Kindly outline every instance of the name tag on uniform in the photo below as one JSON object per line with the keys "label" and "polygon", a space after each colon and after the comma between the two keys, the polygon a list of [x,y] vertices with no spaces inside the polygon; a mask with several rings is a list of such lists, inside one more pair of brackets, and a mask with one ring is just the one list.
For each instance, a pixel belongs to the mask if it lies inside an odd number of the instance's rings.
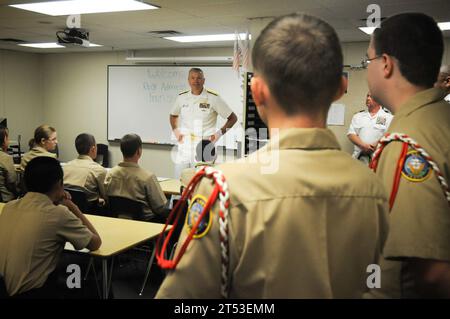
{"label": "name tag on uniform", "polygon": [[199,103],[199,108],[203,110],[203,109],[205,110],[210,108],[210,104],[206,103]]}
{"label": "name tag on uniform", "polygon": [[386,125],[386,117],[377,117],[376,122],[376,124],[382,125]]}

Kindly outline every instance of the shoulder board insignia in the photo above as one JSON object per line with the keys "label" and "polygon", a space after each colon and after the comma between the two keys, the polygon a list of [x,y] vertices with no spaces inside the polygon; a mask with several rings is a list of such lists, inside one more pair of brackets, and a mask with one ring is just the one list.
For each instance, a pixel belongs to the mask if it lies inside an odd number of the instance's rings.
{"label": "shoulder board insignia", "polygon": [[427,161],[420,153],[415,150],[412,150],[408,152],[403,165],[402,174],[403,177],[412,182],[421,182],[426,180],[430,175],[432,171],[432,167]]}
{"label": "shoulder board insignia", "polygon": [[[207,198],[199,194],[197,194],[191,201],[187,212],[185,221],[186,229],[189,235],[191,230],[196,224],[201,216],[204,208],[207,202]],[[213,218],[212,219],[212,214],[211,210],[206,212],[203,217],[200,221],[197,229],[192,238],[200,238],[206,235],[210,230]]]}
{"label": "shoulder board insignia", "polygon": [[358,113],[365,112],[367,110],[364,109],[357,112]]}
{"label": "shoulder board insignia", "polygon": [[391,111],[388,109],[384,107],[381,108],[387,113],[391,114]]}
{"label": "shoulder board insignia", "polygon": [[209,89],[207,89],[207,92],[216,96],[218,96],[218,93],[213,91]]}
{"label": "shoulder board insignia", "polygon": [[185,94],[189,92],[189,90],[185,90],[187,91],[180,92],[179,95]]}

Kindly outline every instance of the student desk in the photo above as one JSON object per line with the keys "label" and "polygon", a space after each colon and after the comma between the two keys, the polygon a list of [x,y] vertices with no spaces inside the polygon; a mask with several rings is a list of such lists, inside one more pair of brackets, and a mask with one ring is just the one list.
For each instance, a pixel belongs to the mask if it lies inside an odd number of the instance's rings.
{"label": "student desk", "polygon": [[166,195],[180,195],[180,191],[181,183],[179,180],[175,179],[166,179],[168,180],[161,181],[160,184],[163,191]]}

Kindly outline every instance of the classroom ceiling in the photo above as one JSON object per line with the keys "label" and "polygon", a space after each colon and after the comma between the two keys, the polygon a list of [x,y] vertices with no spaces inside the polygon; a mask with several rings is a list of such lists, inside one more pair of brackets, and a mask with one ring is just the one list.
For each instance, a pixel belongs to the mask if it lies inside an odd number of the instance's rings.
{"label": "classroom ceiling", "polygon": [[[173,30],[185,35],[214,34],[225,33],[246,32],[253,20],[265,17],[273,17],[298,11],[302,11],[320,17],[330,23],[337,31],[342,42],[367,41],[370,37],[356,28],[365,24],[367,4],[376,3],[381,6],[381,16],[385,17],[402,12],[421,12],[431,15],[437,22],[450,21],[450,1],[445,0],[249,0],[145,0],[144,2],[160,6],[159,10],[153,10],[113,13],[87,14],[81,16],[81,26],[89,31],[91,42],[104,45],[99,48],[37,49],[21,47],[10,41],[0,40],[0,49],[5,49],[44,53],[53,52],[130,50],[177,48],[232,47],[233,42],[193,43],[179,43],[164,39],[159,35],[152,34],[151,31]],[[54,17],[9,7],[10,4],[42,2],[38,0],[0,0],[0,39],[14,39],[26,42],[56,42],[55,32],[65,28],[66,16]],[[450,37],[450,31],[444,31],[444,37]]]}

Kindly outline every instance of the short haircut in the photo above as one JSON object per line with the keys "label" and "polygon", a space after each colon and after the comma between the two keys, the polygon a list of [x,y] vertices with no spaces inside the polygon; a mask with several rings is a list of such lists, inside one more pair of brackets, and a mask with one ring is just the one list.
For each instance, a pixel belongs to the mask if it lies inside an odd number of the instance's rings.
{"label": "short haircut", "polygon": [[128,134],[124,136],[121,138],[120,149],[124,157],[127,158],[134,156],[139,148],[142,148],[142,141],[139,135],[135,134]]}
{"label": "short haircut", "polygon": [[9,131],[7,127],[3,126],[0,125],[0,147],[2,147],[4,146],[5,138],[9,136]]}
{"label": "short haircut", "polygon": [[91,147],[96,145],[96,142],[94,136],[90,134],[84,133],[82,133],[77,136],[75,140],[75,146],[78,153],[78,154],[82,155],[86,155],[88,154]]}
{"label": "short haircut", "polygon": [[[34,144],[35,144],[39,145],[42,139],[49,139],[51,134],[57,131],[56,130],[56,129],[48,125],[42,125],[35,129],[34,136]],[[31,141],[30,139],[29,145],[31,145]]]}
{"label": "short haircut", "polygon": [[329,107],[340,85],[343,72],[343,58],[338,36],[332,27],[324,21],[309,15],[296,13],[277,18],[264,29],[256,41],[252,53],[252,59],[255,73],[260,73],[267,83],[271,92],[286,114],[291,115],[301,112],[306,112],[310,113],[323,112],[319,107]]}
{"label": "short haircut", "polygon": [[190,69],[188,74],[192,73],[190,72],[199,73],[203,73],[202,69],[194,67],[195,68],[192,68]]}
{"label": "short haircut", "polygon": [[373,36],[373,43],[376,55],[387,54],[396,58],[401,74],[411,83],[415,85],[428,88],[432,87],[435,82],[438,75],[443,54],[443,40],[442,33],[434,20],[430,17],[421,13],[403,13],[391,17],[382,22],[381,26],[374,31]]}
{"label": "short haircut", "polygon": [[44,194],[48,193],[58,182],[62,184],[63,178],[63,171],[59,162],[59,161],[54,158],[49,157],[45,156],[39,156],[41,157],[36,157],[29,162],[25,169],[24,176],[25,186],[27,191],[32,192],[36,192]]}
{"label": "short haircut", "polygon": [[211,162],[215,160],[216,152],[214,145],[214,143],[209,140],[203,140],[197,144],[196,151],[196,157],[197,161],[207,162]]}

